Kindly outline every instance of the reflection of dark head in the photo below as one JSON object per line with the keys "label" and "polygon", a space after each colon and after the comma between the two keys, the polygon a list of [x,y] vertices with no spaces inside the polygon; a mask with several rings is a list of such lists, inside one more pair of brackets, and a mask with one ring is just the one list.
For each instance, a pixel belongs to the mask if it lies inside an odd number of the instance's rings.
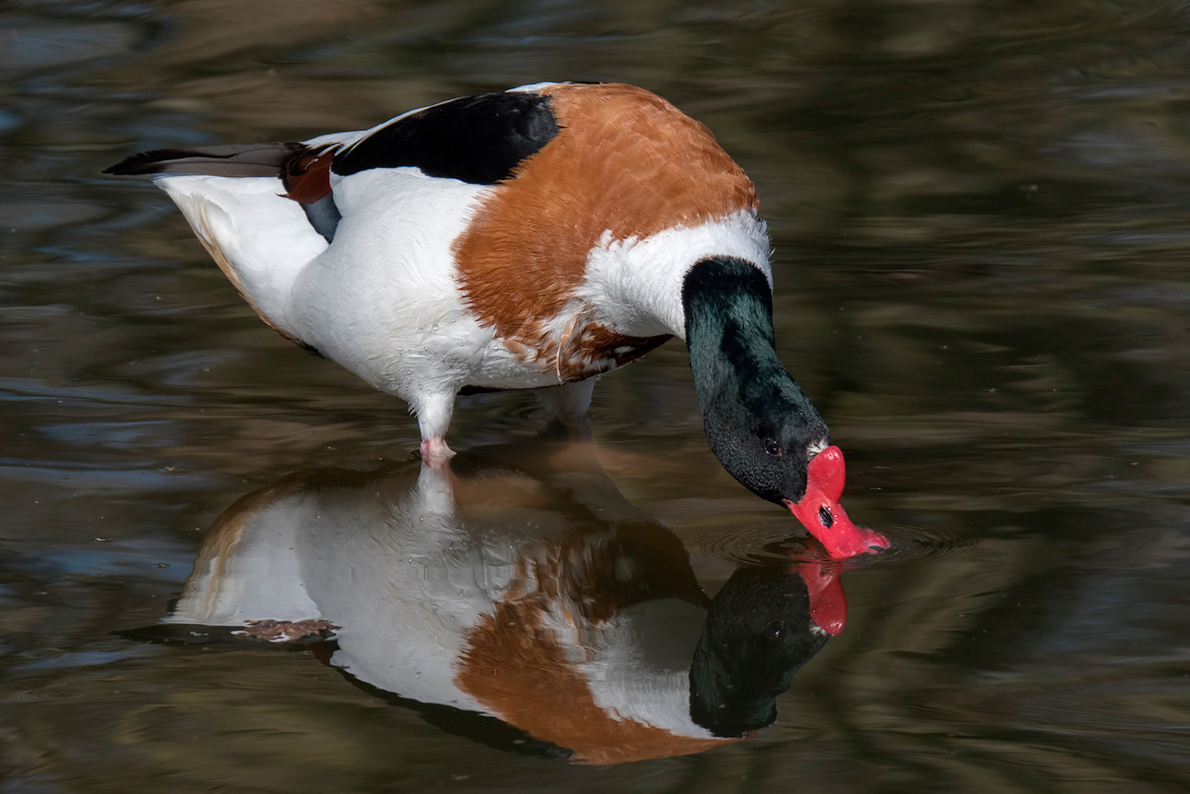
{"label": "reflection of dark head", "polygon": [[713,600],[693,660],[690,675],[690,704],[692,720],[720,737],[737,737],[772,723],[776,717],[775,698],[787,690],[796,671],[823,647],[828,636],[812,623],[807,588],[800,575],[776,570],[738,569]]}

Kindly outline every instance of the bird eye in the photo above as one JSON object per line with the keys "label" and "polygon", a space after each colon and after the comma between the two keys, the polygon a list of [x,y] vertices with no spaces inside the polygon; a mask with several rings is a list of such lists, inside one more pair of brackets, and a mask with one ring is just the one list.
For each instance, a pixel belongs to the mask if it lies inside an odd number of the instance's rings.
{"label": "bird eye", "polygon": [[768,455],[776,457],[780,456],[782,452],[780,445],[773,439],[764,439],[763,444],[764,450]]}

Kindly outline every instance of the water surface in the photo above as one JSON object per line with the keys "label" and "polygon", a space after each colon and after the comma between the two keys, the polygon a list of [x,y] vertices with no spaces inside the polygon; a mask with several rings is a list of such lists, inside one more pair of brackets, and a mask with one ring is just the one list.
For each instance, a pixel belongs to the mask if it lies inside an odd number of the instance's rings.
{"label": "water surface", "polygon": [[[1102,2],[506,3],[190,2],[13,4],[0,11],[0,240],[3,553],[0,569],[0,705],[6,790],[17,791],[597,791],[1182,791],[1190,782],[1190,540],[1190,280],[1186,276],[1190,198],[1190,17],[1178,3]],[[159,190],[98,172],[132,152],[154,147],[297,138],[371,125],[411,106],[545,79],[620,80],[648,87],[704,122],[754,178],[774,240],[778,349],[848,455],[848,513],[894,538],[893,552],[843,567],[847,625],[797,672],[772,724],[750,739],[683,755],[616,765],[590,764],[363,685],[312,652],[200,632],[188,642],[153,635],[212,536],[208,530],[242,498],[305,476],[405,477],[418,432],[403,406],[271,334],[224,280]],[[742,490],[706,449],[683,346],[673,342],[599,384],[590,413],[598,477],[568,491],[573,462],[518,473],[540,529],[591,533],[608,521],[634,521],[666,542],[709,604],[734,575],[812,556],[785,515]],[[451,437],[477,474],[486,448],[536,445],[547,421],[527,394],[461,398]],[[494,511],[489,526],[514,526]]]}

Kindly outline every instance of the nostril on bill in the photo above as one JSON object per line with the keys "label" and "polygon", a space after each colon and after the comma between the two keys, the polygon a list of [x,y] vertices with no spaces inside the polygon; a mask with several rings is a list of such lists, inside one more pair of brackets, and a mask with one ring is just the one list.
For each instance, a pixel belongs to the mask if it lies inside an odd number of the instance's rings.
{"label": "nostril on bill", "polygon": [[818,518],[823,527],[829,529],[833,524],[833,517],[827,506],[820,506],[818,512]]}

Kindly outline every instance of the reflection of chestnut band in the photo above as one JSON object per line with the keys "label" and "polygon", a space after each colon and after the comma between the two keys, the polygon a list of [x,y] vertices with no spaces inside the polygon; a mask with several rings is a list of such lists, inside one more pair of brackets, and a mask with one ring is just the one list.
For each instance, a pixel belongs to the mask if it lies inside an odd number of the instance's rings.
{"label": "reflection of chestnut band", "polygon": [[579,760],[607,763],[698,752],[764,727],[776,718],[776,698],[789,687],[794,674],[845,622],[845,598],[831,562],[805,561],[783,569],[741,569],[709,600],[694,575],[686,549],[673,533],[627,503],[599,467],[588,447],[569,447],[571,470],[530,474],[523,451],[516,468],[463,454],[453,464],[454,473],[412,464],[372,473],[325,471],[296,475],[238,501],[216,521],[169,623],[246,626],[248,635],[283,641],[334,628],[337,647],[329,661],[363,684],[424,704],[494,715],[536,741],[567,749]]}

